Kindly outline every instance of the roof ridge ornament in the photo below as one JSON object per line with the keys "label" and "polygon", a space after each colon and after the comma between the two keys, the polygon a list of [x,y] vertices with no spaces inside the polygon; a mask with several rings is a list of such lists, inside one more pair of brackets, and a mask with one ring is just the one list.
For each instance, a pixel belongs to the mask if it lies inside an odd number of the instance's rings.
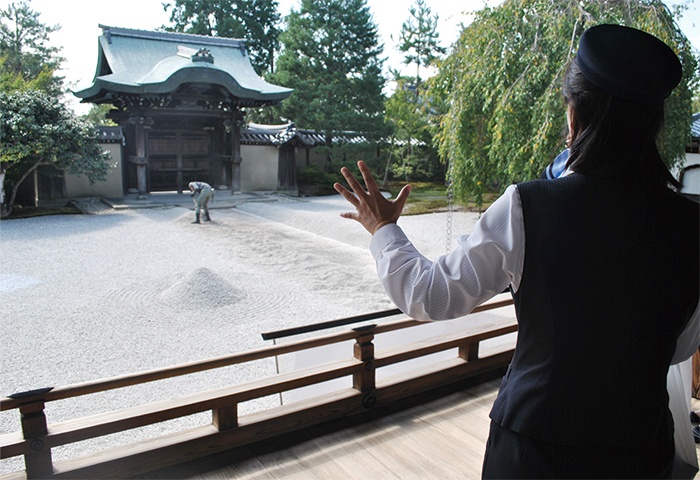
{"label": "roof ridge ornament", "polygon": [[194,62],[203,62],[214,63],[214,58],[209,49],[205,48],[201,48],[190,58]]}
{"label": "roof ridge ornament", "polygon": [[205,48],[199,48],[199,49],[178,45],[177,55],[182,57],[191,59],[192,62],[201,62],[214,63],[214,58],[209,49]]}

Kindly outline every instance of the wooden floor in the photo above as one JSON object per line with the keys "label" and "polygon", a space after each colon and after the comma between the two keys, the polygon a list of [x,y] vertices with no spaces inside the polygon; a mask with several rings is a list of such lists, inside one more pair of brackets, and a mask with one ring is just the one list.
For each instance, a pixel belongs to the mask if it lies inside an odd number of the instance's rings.
{"label": "wooden floor", "polygon": [[345,480],[404,479],[479,479],[489,424],[488,414],[496,396],[500,378],[451,392],[438,392],[439,398],[418,399],[420,403],[409,406],[404,410],[355,424],[337,425],[338,429],[320,435],[316,432],[296,434],[281,441],[270,442],[234,452],[228,452],[153,473],[147,474],[142,478],[239,479],[258,480],[281,479],[341,479]]}
{"label": "wooden floor", "polygon": [[[227,452],[146,475],[142,478],[157,479],[242,479],[251,480],[294,479],[358,480],[393,479],[479,479],[489,424],[488,414],[495,399],[500,382],[499,378],[463,388],[436,392],[432,398],[419,398],[403,410],[361,422],[354,422],[332,425],[324,434],[316,431],[298,433],[277,441],[260,444],[233,452]],[[693,399],[692,407],[700,410],[700,401]]]}

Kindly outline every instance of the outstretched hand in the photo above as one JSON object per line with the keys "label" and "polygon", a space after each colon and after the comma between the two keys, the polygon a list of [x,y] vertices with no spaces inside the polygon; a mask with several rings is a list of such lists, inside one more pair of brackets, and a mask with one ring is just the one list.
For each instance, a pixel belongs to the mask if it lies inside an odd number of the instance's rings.
{"label": "outstretched hand", "polygon": [[366,191],[359,182],[346,167],[341,168],[341,172],[351,188],[352,192],[338,183],[334,183],[334,189],[356,208],[356,212],[347,212],[341,213],[341,217],[356,220],[372,235],[381,227],[391,223],[396,223],[401,214],[412,188],[410,185],[405,185],[394,200],[388,200],[381,193],[368,167],[363,161],[359,161],[358,166],[367,189]]}

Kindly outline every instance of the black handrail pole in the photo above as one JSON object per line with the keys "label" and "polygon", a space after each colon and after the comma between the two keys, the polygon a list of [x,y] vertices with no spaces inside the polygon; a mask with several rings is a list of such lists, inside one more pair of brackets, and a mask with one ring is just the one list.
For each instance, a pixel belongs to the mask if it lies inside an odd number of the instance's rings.
{"label": "black handrail pole", "polygon": [[402,310],[396,309],[382,311],[350,317],[298,327],[264,333],[261,334],[263,340],[268,340],[275,339],[307,333],[360,322],[397,315],[403,314]]}

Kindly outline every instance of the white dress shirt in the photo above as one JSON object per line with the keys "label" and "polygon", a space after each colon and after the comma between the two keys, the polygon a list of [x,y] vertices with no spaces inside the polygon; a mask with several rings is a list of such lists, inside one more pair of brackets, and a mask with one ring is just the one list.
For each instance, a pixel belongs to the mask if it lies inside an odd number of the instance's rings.
{"label": "white dress shirt", "polygon": [[[458,238],[458,245],[452,252],[433,261],[420,254],[397,224],[386,225],[376,231],[370,242],[370,250],[375,260],[379,277],[390,299],[407,315],[418,320],[442,320],[464,316],[477,306],[503,291],[510,285],[515,293],[519,287],[524,263],[525,237],[521,200],[516,185],[511,185],[492,205],[477,222],[472,233]],[[682,334],[678,338],[673,363],[678,363],[692,356],[700,344],[700,302]]]}

